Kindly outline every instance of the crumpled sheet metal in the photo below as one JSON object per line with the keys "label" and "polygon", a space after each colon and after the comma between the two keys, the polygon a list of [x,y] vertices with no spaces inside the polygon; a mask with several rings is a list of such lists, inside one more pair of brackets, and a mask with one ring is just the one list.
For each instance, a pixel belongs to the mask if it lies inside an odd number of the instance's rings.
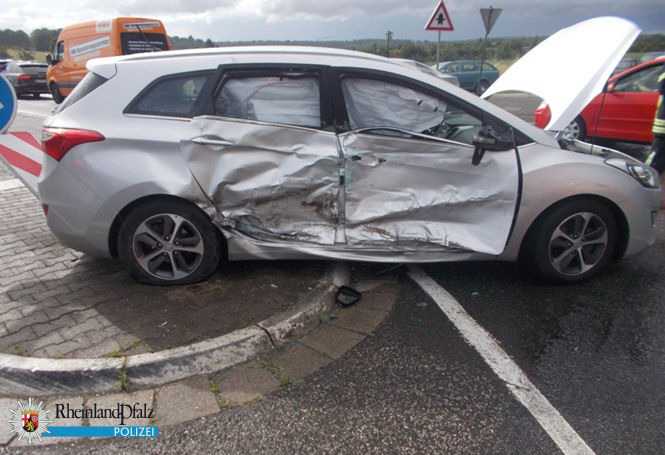
{"label": "crumpled sheet metal", "polygon": [[200,130],[200,137],[222,139],[236,145],[216,146],[198,144],[191,141],[182,141],[181,148],[195,178],[210,198],[218,213],[216,222],[261,240],[307,242],[325,245],[334,245],[339,207],[339,158],[335,134],[299,128],[286,128],[203,117],[192,120]]}
{"label": "crumpled sheet metal", "polygon": [[[200,131],[199,137],[226,141],[235,145],[213,146],[183,140],[181,148],[194,176],[217,210],[215,221],[228,231],[230,244],[255,239],[257,248],[252,255],[258,257],[284,256],[287,249],[306,254],[349,259],[380,257],[382,251],[401,255],[399,260],[419,261],[433,252],[460,254],[471,252],[489,255],[500,255],[505,247],[515,210],[518,178],[515,151],[488,153],[479,167],[470,165],[472,148],[442,142],[405,140],[397,137],[352,133],[337,135],[300,128],[288,128],[204,117],[193,119]],[[342,188],[339,181],[340,166],[344,168],[346,183]],[[240,250],[250,252],[253,248],[245,244]]]}
{"label": "crumpled sheet metal", "polygon": [[345,157],[360,156],[360,160],[346,159],[346,189],[345,193],[346,239],[350,246],[366,246],[390,243],[395,246],[434,247],[445,247],[455,250],[468,250],[497,256],[503,252],[515,212],[518,188],[517,165],[514,151],[487,153],[479,167],[470,165],[472,148],[438,142],[405,140],[396,138],[349,133],[341,137]]}

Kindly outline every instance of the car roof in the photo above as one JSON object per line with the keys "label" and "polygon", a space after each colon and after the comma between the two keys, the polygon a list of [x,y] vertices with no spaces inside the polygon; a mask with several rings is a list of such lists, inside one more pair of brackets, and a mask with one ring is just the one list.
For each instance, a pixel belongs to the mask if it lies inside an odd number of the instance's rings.
{"label": "car roof", "polygon": [[101,59],[108,62],[112,61],[117,63],[124,62],[144,60],[174,59],[188,57],[223,56],[236,55],[255,56],[263,54],[302,55],[333,57],[349,57],[374,61],[392,62],[388,58],[372,54],[356,51],[335,48],[300,46],[267,46],[259,45],[257,46],[241,46],[214,48],[193,49],[134,54],[114,57],[110,57],[111,60]]}

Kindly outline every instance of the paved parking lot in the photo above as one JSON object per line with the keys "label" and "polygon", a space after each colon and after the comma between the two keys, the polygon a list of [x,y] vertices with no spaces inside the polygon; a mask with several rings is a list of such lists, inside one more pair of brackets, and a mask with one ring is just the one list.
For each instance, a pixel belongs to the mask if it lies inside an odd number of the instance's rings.
{"label": "paved parking lot", "polygon": [[[0,261],[3,265],[0,271],[0,352],[36,357],[77,358],[113,356],[162,350],[214,337],[255,323],[295,305],[301,296],[316,285],[325,272],[326,264],[322,262],[300,263],[241,263],[222,269],[207,283],[170,289],[145,286],[135,283],[117,261],[93,259],[62,246],[50,232],[38,201],[25,187],[0,190]],[[12,129],[16,131],[27,130],[38,137],[41,123],[54,104],[48,100],[20,100],[21,110]],[[14,178],[8,170],[0,164],[0,183]]]}
{"label": "paved parking lot", "polygon": [[[218,415],[166,429],[157,441],[80,442],[75,450],[93,453],[175,453],[358,453],[554,454],[562,452],[543,428],[517,400],[477,352],[469,346],[431,298],[403,274],[398,280],[400,292],[396,309],[387,322],[353,350],[301,382],[294,383],[250,406],[225,409]],[[426,266],[424,270],[455,297],[465,310],[494,337],[592,451],[598,454],[661,454],[665,443],[665,391],[665,349],[663,296],[665,291],[665,216],[660,216],[658,244],[643,255],[622,261],[588,284],[553,287],[532,282],[510,264],[446,264]],[[108,261],[93,261],[58,246],[36,219],[40,208],[20,190],[0,193],[1,202],[8,195],[17,203],[0,216],[17,223],[13,228],[0,227],[0,257],[9,241],[15,242],[4,270],[30,266],[35,258],[13,250],[33,242],[39,254],[55,263],[42,267],[65,267],[52,273],[73,277],[66,284],[70,297],[80,291],[75,286],[97,280],[105,293],[105,286],[132,287],[118,265]],[[1,296],[12,292],[17,305],[8,312],[35,309],[36,300],[54,290],[48,286],[64,278],[41,280],[31,268],[28,277],[8,283],[0,276],[0,306],[9,302]],[[126,318],[147,317],[151,324],[163,323],[146,311],[132,314],[131,308],[150,308],[150,298],[161,298],[169,308],[179,308],[200,297],[197,289],[184,289],[181,301],[173,297],[173,289],[158,296],[132,288],[146,303],[137,300],[126,306]],[[238,275],[270,276],[285,268],[303,274],[308,268],[290,264],[247,264]],[[110,303],[102,315],[117,327],[118,306]],[[44,453],[66,453],[71,447],[50,447]],[[36,292],[25,289],[23,283],[41,282]],[[178,324],[183,313],[176,313],[169,323]],[[216,287],[214,278],[210,295],[224,290]],[[276,283],[265,281],[270,293]],[[59,329],[63,339],[72,333]],[[137,329],[122,332],[136,336]]]}
{"label": "paved parking lot", "polygon": [[92,357],[161,350],[213,337],[256,323],[277,312],[285,310],[297,303],[300,295],[314,287],[325,271],[325,263],[240,263],[222,270],[207,283],[170,289],[139,285],[132,280],[118,261],[93,259],[61,246],[49,231],[37,200],[26,188],[0,191],[0,219],[6,220],[0,225],[0,261],[3,265],[0,275],[0,352],[41,357]]}

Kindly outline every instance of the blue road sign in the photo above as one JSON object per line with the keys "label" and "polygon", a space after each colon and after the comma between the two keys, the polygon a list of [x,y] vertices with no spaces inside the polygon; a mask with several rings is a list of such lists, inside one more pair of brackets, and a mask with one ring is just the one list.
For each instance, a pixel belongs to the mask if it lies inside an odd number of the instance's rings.
{"label": "blue road sign", "polygon": [[12,85],[4,76],[0,75],[0,134],[5,133],[9,128],[14,119],[18,105],[16,95]]}

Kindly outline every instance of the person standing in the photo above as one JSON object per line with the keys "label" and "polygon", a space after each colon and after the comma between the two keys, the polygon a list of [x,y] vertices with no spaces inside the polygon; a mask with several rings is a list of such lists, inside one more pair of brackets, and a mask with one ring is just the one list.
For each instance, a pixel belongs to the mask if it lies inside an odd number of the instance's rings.
{"label": "person standing", "polygon": [[[659,172],[661,180],[661,187],[665,187],[665,98],[665,67],[658,80],[659,99],[657,104],[656,113],[652,130],[654,136],[654,140],[652,146],[652,152],[647,163]],[[665,191],[661,199],[661,208],[665,209]]]}

